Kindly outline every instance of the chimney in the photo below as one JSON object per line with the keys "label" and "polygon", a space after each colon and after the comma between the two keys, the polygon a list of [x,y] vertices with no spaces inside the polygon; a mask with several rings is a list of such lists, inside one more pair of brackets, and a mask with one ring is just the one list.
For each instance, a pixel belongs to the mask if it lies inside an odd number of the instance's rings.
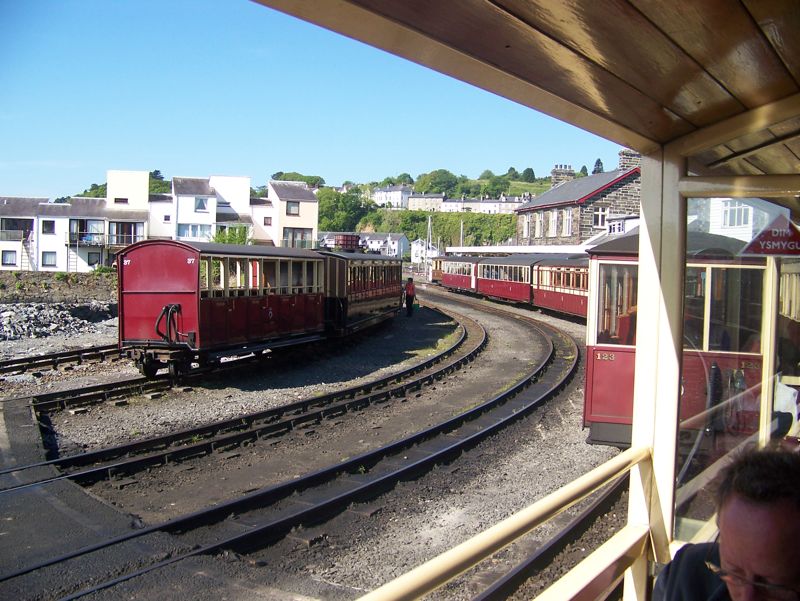
{"label": "chimney", "polygon": [[551,172],[551,189],[565,182],[572,181],[575,177],[575,173],[571,165],[567,165],[557,164]]}
{"label": "chimney", "polygon": [[618,169],[622,171],[627,171],[632,169],[641,165],[641,154],[627,148],[623,148],[619,153],[619,162]]}

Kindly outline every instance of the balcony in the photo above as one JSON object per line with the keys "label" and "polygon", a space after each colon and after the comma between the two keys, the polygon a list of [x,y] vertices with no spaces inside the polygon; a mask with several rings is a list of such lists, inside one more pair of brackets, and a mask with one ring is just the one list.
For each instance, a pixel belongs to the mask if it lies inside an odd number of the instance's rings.
{"label": "balcony", "polygon": [[108,246],[119,247],[123,247],[145,239],[145,235],[129,234],[109,234],[90,232],[70,232],[68,235],[67,244],[71,246],[82,246],[103,247]]}
{"label": "balcony", "polygon": [[11,242],[20,242],[27,239],[31,233],[30,230],[0,230],[0,241]]}
{"label": "balcony", "polygon": [[102,247],[107,245],[106,235],[102,233],[77,231],[79,232],[69,232],[67,235],[67,245],[72,246],[85,246]]}

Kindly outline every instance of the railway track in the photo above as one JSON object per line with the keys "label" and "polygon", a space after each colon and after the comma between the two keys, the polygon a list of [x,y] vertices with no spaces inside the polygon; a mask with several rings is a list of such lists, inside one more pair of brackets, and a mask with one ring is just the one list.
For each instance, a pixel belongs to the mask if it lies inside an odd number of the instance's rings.
{"label": "railway track", "polygon": [[2,577],[1,583],[64,561],[136,538],[160,532],[172,532],[171,545],[175,546],[167,560],[155,558],[141,560],[143,567],[74,594],[70,599],[102,589],[192,556],[228,549],[242,550],[277,540],[294,528],[317,522],[340,512],[353,503],[372,498],[403,480],[412,479],[437,464],[450,461],[462,452],[530,411],[558,391],[570,377],[577,361],[577,349],[568,337],[552,331],[539,333],[551,351],[525,377],[497,396],[450,419],[385,446],[291,480],[257,490],[240,498],[131,533]]}
{"label": "railway track", "polygon": [[[450,347],[402,371],[339,391],[287,404],[283,406],[172,433],[78,454],[61,457],[42,462],[0,470],[0,476],[16,474],[15,483],[0,489],[1,494],[28,487],[68,479],[83,485],[89,485],[101,480],[128,476],[141,470],[175,463],[220,451],[225,451],[266,438],[274,438],[288,433],[295,429],[372,405],[403,398],[411,392],[445,377],[476,357],[486,345],[486,331],[473,320],[460,315],[461,335]],[[21,480],[20,474],[46,467],[58,468],[63,474],[31,480]]]}
{"label": "railway track", "polygon": [[66,365],[70,365],[121,359],[117,345],[111,344],[88,347],[41,355],[21,357],[0,360],[0,373],[10,374],[15,373],[23,373],[43,369],[57,369]]}

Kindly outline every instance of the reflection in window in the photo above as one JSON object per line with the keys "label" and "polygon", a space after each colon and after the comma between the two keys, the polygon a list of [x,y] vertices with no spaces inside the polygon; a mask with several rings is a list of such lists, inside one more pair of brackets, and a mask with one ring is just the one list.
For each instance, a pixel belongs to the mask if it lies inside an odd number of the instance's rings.
{"label": "reflection in window", "polygon": [[600,273],[600,285],[598,297],[598,304],[597,343],[604,344],[635,345],[638,268],[636,264],[615,264],[601,263],[599,267]]}

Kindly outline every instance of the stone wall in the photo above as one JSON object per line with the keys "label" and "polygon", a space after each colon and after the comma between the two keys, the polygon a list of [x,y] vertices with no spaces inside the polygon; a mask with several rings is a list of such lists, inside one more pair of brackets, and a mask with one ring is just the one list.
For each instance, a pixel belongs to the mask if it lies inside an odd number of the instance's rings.
{"label": "stone wall", "polygon": [[104,273],[100,272],[80,273],[11,271],[0,271],[0,304],[11,303],[80,303],[94,301],[117,303],[117,273]]}

